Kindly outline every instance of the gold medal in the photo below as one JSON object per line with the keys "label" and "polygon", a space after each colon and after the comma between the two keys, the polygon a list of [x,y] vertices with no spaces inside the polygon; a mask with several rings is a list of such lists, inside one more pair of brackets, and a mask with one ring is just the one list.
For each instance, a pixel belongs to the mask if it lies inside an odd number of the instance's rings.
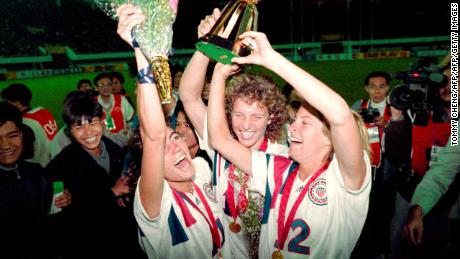
{"label": "gold medal", "polygon": [[272,259],[284,259],[284,257],[280,250],[277,250],[273,252],[272,255]]}
{"label": "gold medal", "polygon": [[235,233],[239,233],[241,231],[241,227],[238,223],[234,222],[233,222],[229,224],[229,227],[231,231]]}

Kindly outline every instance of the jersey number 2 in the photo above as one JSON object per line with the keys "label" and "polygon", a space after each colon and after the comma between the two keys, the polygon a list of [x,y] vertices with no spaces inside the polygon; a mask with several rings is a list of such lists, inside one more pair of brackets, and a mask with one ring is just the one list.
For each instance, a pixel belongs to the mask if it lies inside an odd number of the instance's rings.
{"label": "jersey number 2", "polygon": [[310,247],[301,245],[299,244],[308,238],[310,234],[310,229],[307,223],[301,219],[297,219],[292,222],[291,227],[293,232],[297,227],[301,229],[300,233],[298,234],[293,238],[291,240],[288,245],[288,250],[291,252],[308,255],[310,254]]}

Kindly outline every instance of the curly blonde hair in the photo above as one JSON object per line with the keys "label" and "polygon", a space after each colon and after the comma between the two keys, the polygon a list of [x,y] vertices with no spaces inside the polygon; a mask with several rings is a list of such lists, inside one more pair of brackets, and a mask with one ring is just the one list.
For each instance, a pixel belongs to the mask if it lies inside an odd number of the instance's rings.
{"label": "curly blonde hair", "polygon": [[228,83],[225,99],[226,113],[227,120],[233,136],[236,138],[236,136],[232,129],[232,124],[231,115],[235,101],[240,98],[250,105],[255,102],[259,102],[260,107],[266,107],[268,111],[269,115],[270,124],[267,125],[265,135],[271,142],[277,142],[281,140],[284,135],[283,125],[287,122],[288,116],[286,105],[286,99],[273,81],[269,77],[260,74],[246,73],[241,73],[232,77],[232,78]]}

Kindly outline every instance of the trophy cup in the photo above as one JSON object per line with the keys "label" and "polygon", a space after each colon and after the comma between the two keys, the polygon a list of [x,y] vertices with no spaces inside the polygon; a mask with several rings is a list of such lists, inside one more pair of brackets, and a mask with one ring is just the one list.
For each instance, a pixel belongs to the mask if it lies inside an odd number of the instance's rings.
{"label": "trophy cup", "polygon": [[[239,56],[246,56],[250,54],[251,50],[250,46],[244,45],[238,36],[247,31],[257,31],[258,13],[256,5],[260,0],[232,0],[223,9],[220,17],[208,33],[196,44],[196,48],[215,61],[225,64],[231,64],[231,58]],[[234,37],[234,41],[230,39]]]}
{"label": "trophy cup", "polygon": [[141,8],[144,14],[147,18],[142,25],[138,25],[133,28],[133,35],[143,53],[149,61],[155,79],[159,94],[162,103],[167,103],[171,102],[172,96],[172,81],[167,57],[170,53],[173,33],[172,26],[175,20],[177,13],[177,8],[178,0],[95,0],[95,2],[110,18],[117,19],[116,9],[121,5],[125,3],[131,3]]}

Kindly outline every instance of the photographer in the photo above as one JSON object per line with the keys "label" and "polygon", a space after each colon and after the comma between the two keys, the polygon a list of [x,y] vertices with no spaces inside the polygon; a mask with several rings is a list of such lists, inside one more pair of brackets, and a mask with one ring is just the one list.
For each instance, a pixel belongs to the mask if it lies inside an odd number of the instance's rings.
{"label": "photographer", "polygon": [[388,73],[380,71],[376,71],[368,74],[365,80],[365,90],[369,95],[369,99],[362,99],[355,102],[351,108],[360,113],[368,129],[370,145],[372,150],[371,163],[374,169],[379,168],[382,160],[382,153],[381,142],[384,128],[386,127],[390,119],[390,111],[387,106],[387,95],[391,78]]}
{"label": "photographer", "polygon": [[[389,90],[389,85],[391,78],[388,73],[380,71],[374,71],[367,75],[364,82],[365,86],[364,89],[368,94],[368,99],[362,99],[355,102],[351,108],[359,113],[363,119],[368,132],[369,141],[372,152],[371,159],[373,182],[371,190],[369,205],[370,207],[363,230],[357,245],[353,253],[353,258],[370,258],[375,257],[386,252],[388,237],[388,231],[393,210],[394,190],[389,182],[390,174],[392,168],[385,162],[382,141],[384,137],[384,131],[390,120],[390,112],[387,95]],[[374,234],[379,232],[379,236]]]}
{"label": "photographer", "polygon": [[[434,67],[421,67],[413,66],[411,71],[403,79],[405,84],[395,89],[391,95],[391,120],[385,132],[385,148],[388,161],[398,169],[398,174],[394,179],[397,191],[394,215],[391,225],[390,244],[390,258],[401,256],[402,250],[401,230],[407,215],[410,200],[416,186],[429,168],[431,162],[436,161],[438,153],[447,143],[450,133],[450,67],[445,67],[441,70]],[[447,229],[447,208],[441,208],[425,219],[427,225],[433,224],[435,232],[425,235],[431,239],[425,240],[427,245],[425,253],[435,252],[445,245]]]}

